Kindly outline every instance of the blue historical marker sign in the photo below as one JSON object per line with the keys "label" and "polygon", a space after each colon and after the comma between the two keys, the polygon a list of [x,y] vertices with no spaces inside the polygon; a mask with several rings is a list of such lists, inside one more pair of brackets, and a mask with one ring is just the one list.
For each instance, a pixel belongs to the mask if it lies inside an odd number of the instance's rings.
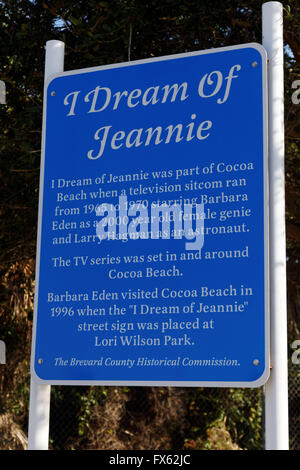
{"label": "blue historical marker sign", "polygon": [[264,49],[258,43],[171,56],[62,73],[51,78],[45,88],[43,143],[32,367],[35,378],[43,383],[58,384],[121,384],[203,386],[260,386],[267,380],[269,371],[267,158],[266,57]]}

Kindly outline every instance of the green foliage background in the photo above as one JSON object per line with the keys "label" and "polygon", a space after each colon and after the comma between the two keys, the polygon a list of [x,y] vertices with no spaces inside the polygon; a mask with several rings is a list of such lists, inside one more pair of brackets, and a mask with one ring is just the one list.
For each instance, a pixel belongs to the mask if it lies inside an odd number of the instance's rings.
{"label": "green foliage background", "polygon": [[[0,105],[0,213],[0,266],[1,280],[0,303],[0,338],[5,341],[7,348],[7,366],[1,366],[0,391],[0,417],[9,416],[26,435],[28,416],[30,345],[32,320],[41,134],[44,57],[46,40],[59,39],[66,43],[65,70],[69,70],[158,56],[251,42],[261,42],[261,2],[256,0],[241,1],[167,0],[142,1],[138,0],[87,1],[49,0],[0,0],[0,79],[6,83],[6,105]],[[52,426],[51,442],[54,449],[65,445],[71,448],[153,448],[170,448],[174,447],[207,449],[221,447],[232,448],[236,445],[244,449],[256,449],[262,447],[262,395],[260,390],[221,390],[199,389],[173,391],[169,389],[134,389],[82,388],[69,391],[55,386],[52,393],[52,413],[61,413],[67,392],[75,414],[66,438]],[[298,270],[300,250],[300,215],[299,172],[300,106],[292,104],[292,83],[300,77],[300,8],[298,0],[285,0],[284,5],[285,72],[286,154],[286,212],[287,234],[289,342],[299,336],[300,315]],[[0,445],[4,448],[17,447],[18,443],[7,436]],[[153,429],[159,433],[167,426],[160,439],[154,438]]]}

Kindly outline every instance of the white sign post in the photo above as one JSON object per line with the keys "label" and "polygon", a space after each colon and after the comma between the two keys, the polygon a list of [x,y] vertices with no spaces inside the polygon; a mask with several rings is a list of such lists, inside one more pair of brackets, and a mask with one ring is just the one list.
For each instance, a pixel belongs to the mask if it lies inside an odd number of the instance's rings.
{"label": "white sign post", "polygon": [[288,383],[287,360],[287,321],[286,286],[286,254],[285,231],[285,196],[284,173],[284,96],[283,41],[283,8],[280,2],[273,1],[262,4],[262,12],[263,44],[268,53],[269,63],[269,163],[270,189],[270,329],[271,373],[269,381],[265,384],[265,422],[266,450],[287,450],[289,446],[288,433]]}
{"label": "white sign post", "polygon": [[[30,395],[29,422],[28,435],[28,450],[48,450],[49,432],[50,400],[51,386],[38,384],[31,376]],[[46,43],[46,48],[45,71],[44,82],[52,74],[62,72],[64,67],[64,43],[56,40],[51,40]],[[41,235],[39,228],[38,235],[38,246]],[[41,176],[43,173],[43,168],[41,168]],[[39,214],[39,220],[41,220],[41,214]],[[41,207],[39,209],[41,212]]]}

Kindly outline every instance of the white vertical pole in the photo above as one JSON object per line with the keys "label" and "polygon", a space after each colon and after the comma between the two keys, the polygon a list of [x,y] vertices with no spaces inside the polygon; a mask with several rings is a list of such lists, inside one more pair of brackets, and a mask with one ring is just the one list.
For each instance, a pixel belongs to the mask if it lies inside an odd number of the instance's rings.
{"label": "white vertical pole", "polygon": [[38,384],[31,376],[30,391],[29,423],[28,430],[28,450],[48,450],[49,434],[50,410],[50,405],[51,385],[44,385]]}
{"label": "white vertical pole", "polygon": [[284,79],[283,56],[283,12],[282,3],[275,1],[262,4],[262,19],[263,45],[267,51],[269,62],[269,159],[270,197],[270,327],[271,371],[270,378],[265,386],[265,444],[266,450],[288,450],[289,446],[288,411],[288,378],[287,355],[287,311],[286,288],[286,252],[285,229],[284,140]]}
{"label": "white vertical pole", "polygon": [[[28,450],[47,450],[49,441],[49,430],[50,404],[51,385],[42,385],[38,383],[31,376],[30,393],[29,420],[28,435]],[[62,72],[64,68],[64,43],[56,40],[51,40],[46,43],[45,72],[44,77],[44,82],[52,74],[54,74]]]}

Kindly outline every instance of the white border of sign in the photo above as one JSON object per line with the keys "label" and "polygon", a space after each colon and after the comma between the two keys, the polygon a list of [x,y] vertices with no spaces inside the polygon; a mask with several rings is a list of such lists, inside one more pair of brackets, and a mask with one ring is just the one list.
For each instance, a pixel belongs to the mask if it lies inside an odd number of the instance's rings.
{"label": "white border of sign", "polygon": [[[259,387],[265,384],[269,376],[270,371],[269,350],[269,273],[269,207],[268,166],[268,121],[267,117],[268,109],[267,82],[267,55],[266,51],[262,45],[257,43],[248,43],[239,45],[193,52],[158,57],[129,62],[75,70],[50,75],[45,81],[43,118],[42,141],[41,169],[40,178],[39,203],[38,228],[37,249],[35,295],[33,329],[31,370],[32,376],[37,383],[45,385],[96,385],[119,386],[161,386],[184,387]],[[58,77],[85,73],[130,66],[193,56],[218,53],[234,50],[246,49],[244,48],[251,48],[256,50],[260,53],[262,60],[262,80],[263,102],[263,138],[264,178],[264,209],[265,213],[264,224],[265,279],[265,370],[258,380],[248,382],[228,381],[224,382],[214,381],[127,381],[83,380],[43,380],[38,377],[34,369],[34,358],[36,331],[39,281],[41,236],[43,197],[45,157],[46,125],[47,101],[47,89],[51,82]]]}

